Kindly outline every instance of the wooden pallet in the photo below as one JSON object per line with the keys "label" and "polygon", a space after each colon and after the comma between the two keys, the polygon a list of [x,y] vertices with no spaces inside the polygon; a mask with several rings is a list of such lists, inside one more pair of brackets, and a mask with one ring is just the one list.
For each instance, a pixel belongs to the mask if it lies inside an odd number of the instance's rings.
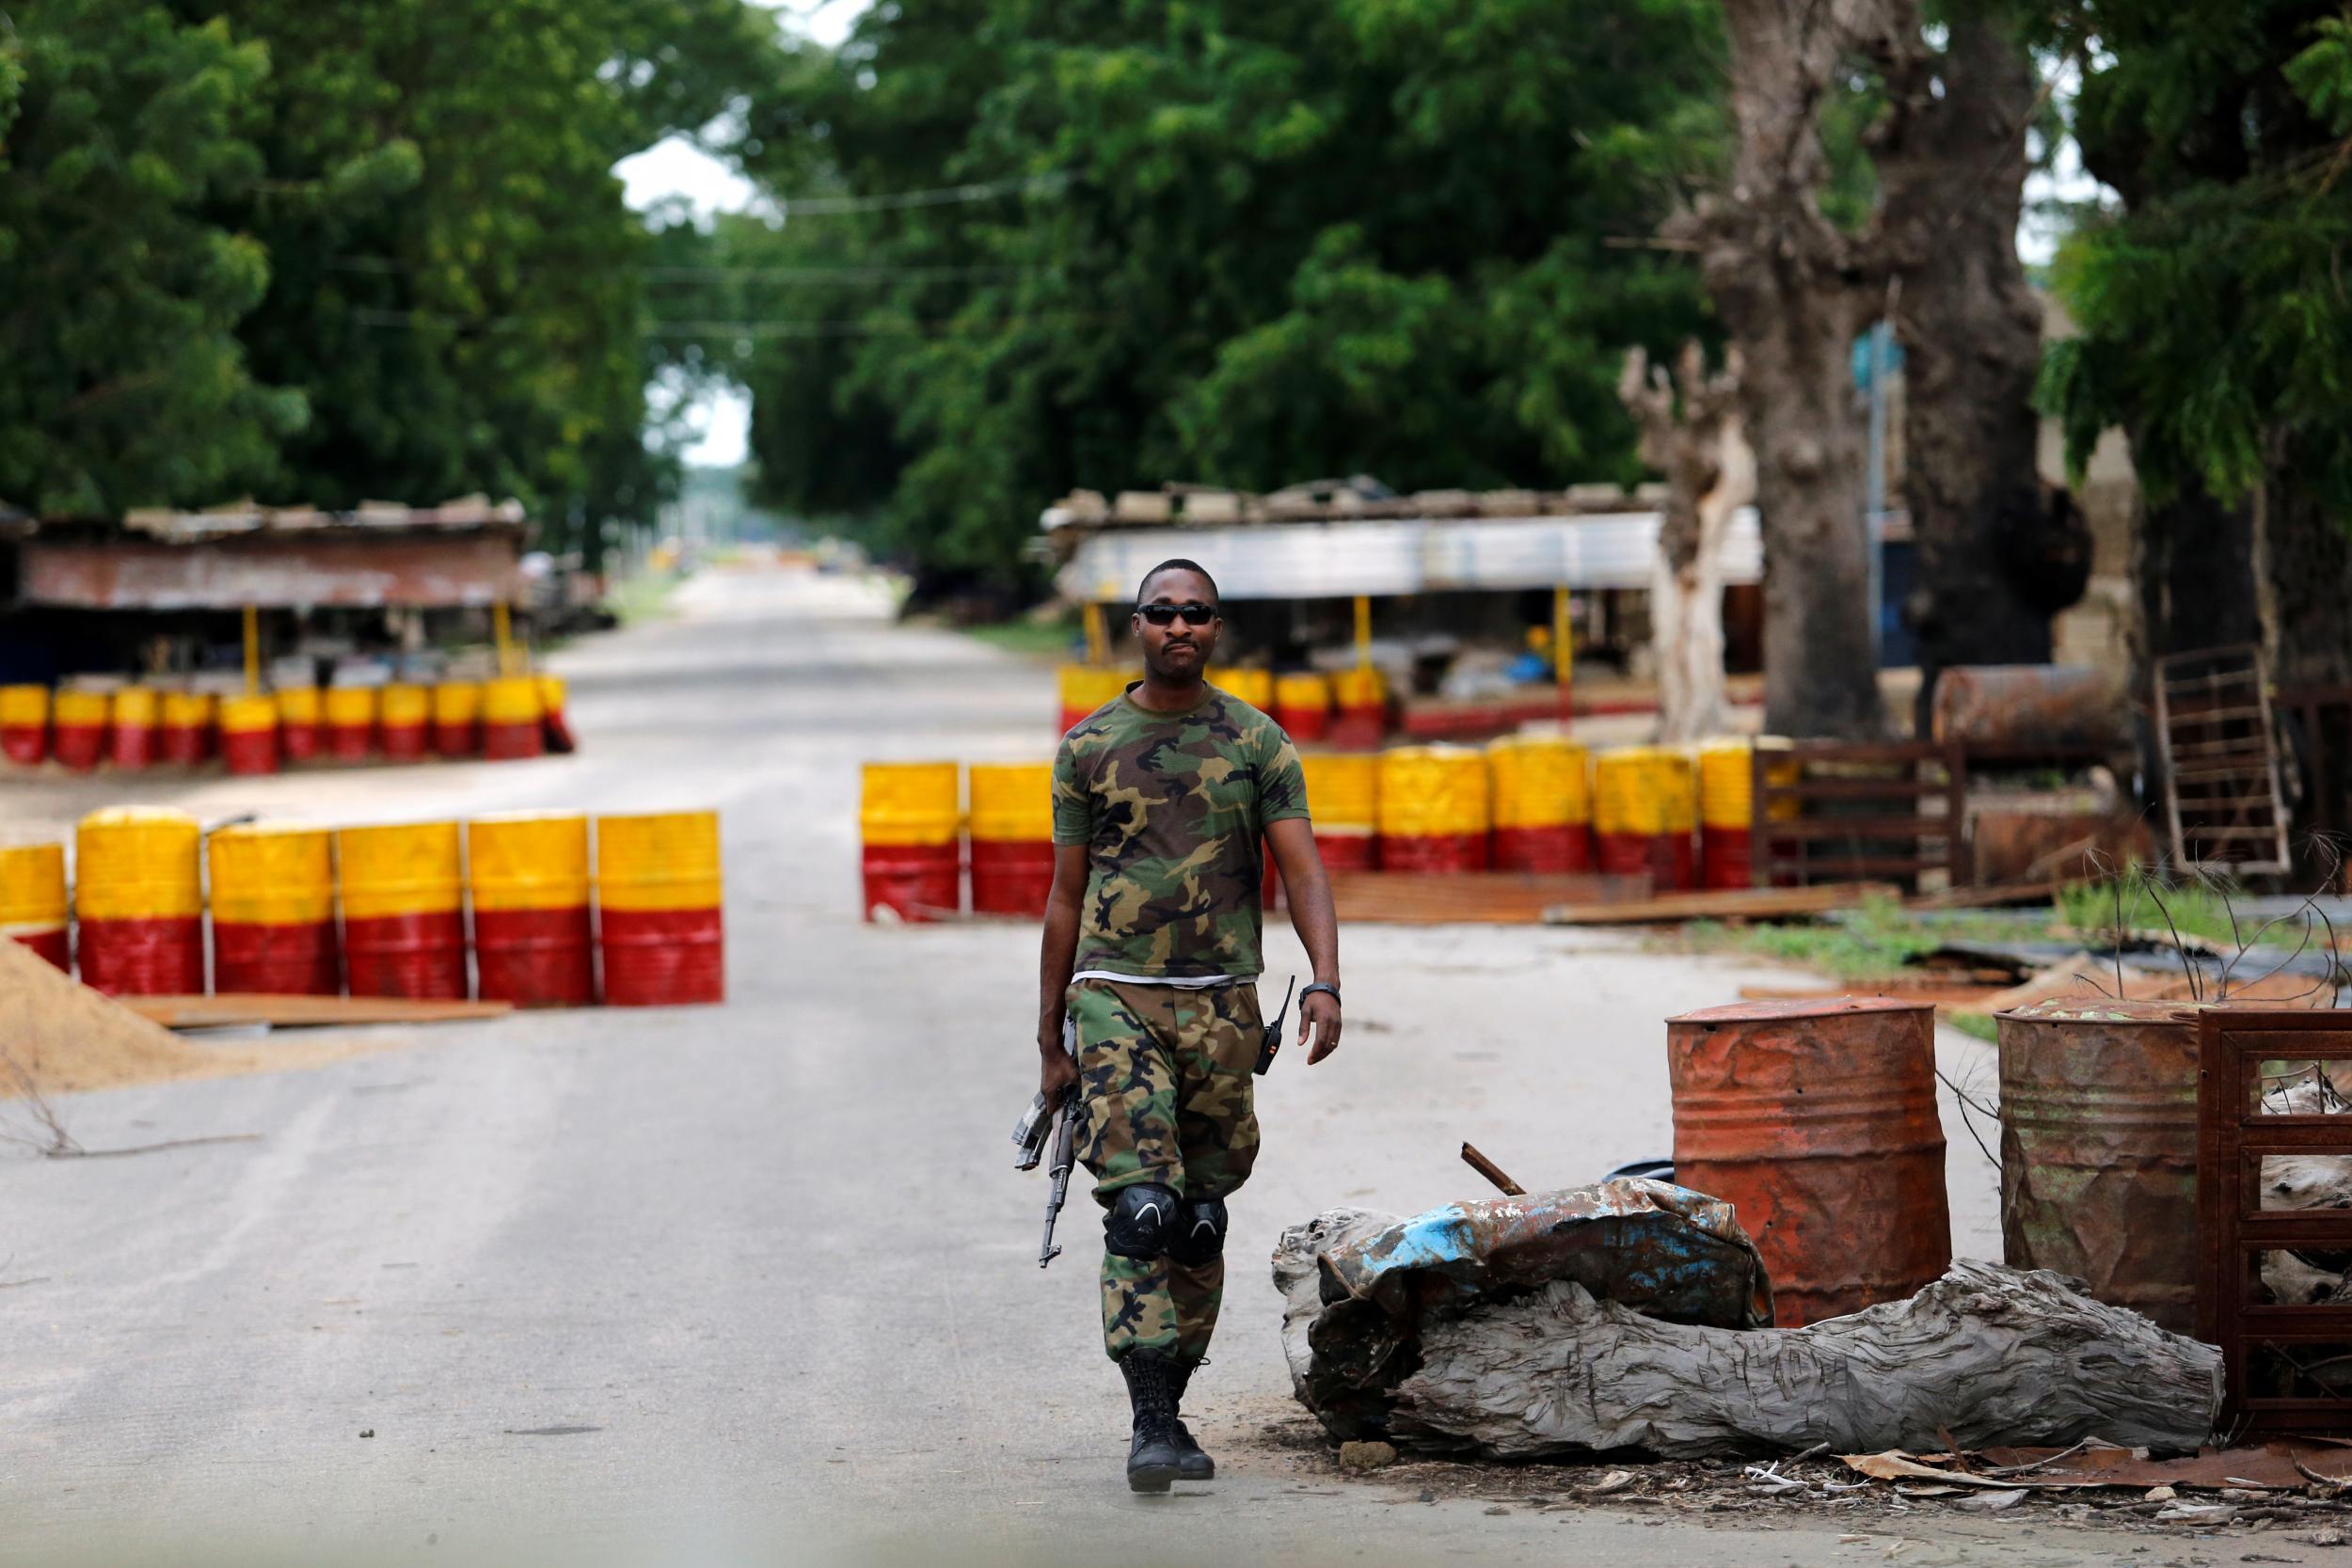
{"label": "wooden pallet", "polygon": [[2259,648],[2244,645],[2170,656],[2157,661],[2153,684],[2156,737],[2172,852],[2180,868],[2242,875],[2283,875],[2289,872],[2288,816],[2280,787],[2274,723],[2266,673]]}
{"label": "wooden pallet", "polygon": [[1915,893],[1923,877],[1941,872],[1955,889],[1968,882],[1964,805],[1966,765],[1959,746],[1921,742],[1861,743],[1806,741],[1785,747],[1757,747],[1753,753],[1752,882],[1759,887],[1892,880]]}

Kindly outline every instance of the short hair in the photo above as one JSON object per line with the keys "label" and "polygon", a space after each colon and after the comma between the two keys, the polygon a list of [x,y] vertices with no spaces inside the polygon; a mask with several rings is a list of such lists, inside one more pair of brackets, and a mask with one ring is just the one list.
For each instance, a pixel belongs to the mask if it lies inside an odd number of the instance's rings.
{"label": "short hair", "polygon": [[1184,558],[1172,558],[1159,562],[1144,575],[1138,586],[1136,602],[1142,605],[1153,578],[1172,570],[1183,570],[1196,575],[1208,583],[1213,602],[1220,600],[1221,596],[1215,580],[1208,571],[1194,561]]}

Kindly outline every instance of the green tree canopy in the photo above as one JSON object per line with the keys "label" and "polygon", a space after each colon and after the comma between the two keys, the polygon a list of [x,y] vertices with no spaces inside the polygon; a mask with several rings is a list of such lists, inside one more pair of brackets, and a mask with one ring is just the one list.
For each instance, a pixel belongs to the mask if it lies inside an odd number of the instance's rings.
{"label": "green tree canopy", "polygon": [[[763,329],[740,349],[766,499],[803,510],[874,508],[888,540],[935,564],[1010,577],[1042,504],[1073,483],[1111,487],[1182,479],[1255,487],[1364,470],[1410,488],[1635,477],[1632,432],[1613,390],[1626,344],[1665,345],[1705,324],[1692,270],[1645,245],[1684,178],[1701,171],[1720,145],[1720,47],[1713,7],[1699,0],[1645,0],[1595,12],[1522,0],[1287,0],[1175,7],[957,0],[949,5],[876,8],[808,88],[754,119],[761,169],[775,189],[818,199],[721,229],[718,246]],[[828,207],[832,194],[921,193],[903,205]]]}

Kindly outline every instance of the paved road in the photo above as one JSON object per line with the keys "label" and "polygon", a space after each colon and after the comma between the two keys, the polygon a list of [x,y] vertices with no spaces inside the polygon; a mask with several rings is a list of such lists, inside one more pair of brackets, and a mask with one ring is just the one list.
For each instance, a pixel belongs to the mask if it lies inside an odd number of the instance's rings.
{"label": "paved road", "polygon": [[[1236,1212],[1226,1328],[1196,1398],[1227,1472],[1214,1487],[1148,1501],[1123,1491],[1123,1402],[1098,1346],[1085,1202],[1071,1211],[1072,1257],[1042,1275],[1030,1264],[1041,1184],[1009,1171],[1005,1132],[1030,1087],[1034,936],[1008,926],[874,928],[855,919],[855,763],[869,756],[1016,757],[1042,751],[1052,704],[1045,672],[949,634],[892,628],[871,589],[834,578],[710,574],[687,586],[675,619],[593,641],[563,658],[585,750],[574,758],[183,784],[20,783],[0,795],[10,820],[63,819],[101,800],[136,798],[354,821],[541,805],[641,809],[711,803],[725,813],[732,999],[723,1009],[548,1015],[374,1037],[386,1050],[316,1069],[87,1094],[59,1107],[88,1146],[253,1131],[261,1141],[66,1164],[0,1153],[0,1560],[52,1562],[138,1544],[377,1547],[389,1558],[499,1557],[528,1542],[572,1561],[936,1560],[1113,1562],[1879,1561],[1891,1536],[1839,1544],[1834,1519],[1724,1531],[1632,1509],[1549,1517],[1340,1481],[1296,1441],[1263,1259],[1279,1227],[1343,1200],[1408,1212],[1474,1189],[1453,1149],[1468,1134],[1526,1180],[1568,1182],[1670,1146],[1660,1019],[1733,996],[1744,972],[1599,934],[1354,929],[1343,938],[1352,1025],[1346,1049],[1313,1071],[1289,1057],[1263,1089],[1268,1150]],[[2069,1561],[2098,1538],[1922,1519],[1903,1561]],[[1963,1251],[1994,1251],[1990,1169],[1954,1131],[1955,1229]],[[1304,964],[1286,928],[1269,942],[1275,973]]]}

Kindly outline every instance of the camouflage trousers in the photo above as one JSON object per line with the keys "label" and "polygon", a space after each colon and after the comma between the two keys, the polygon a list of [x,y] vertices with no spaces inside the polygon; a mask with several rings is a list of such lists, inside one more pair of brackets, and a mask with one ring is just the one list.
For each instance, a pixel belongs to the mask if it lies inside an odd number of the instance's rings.
{"label": "camouflage trousers", "polygon": [[[1106,1208],[1127,1185],[1152,1181],[1192,1198],[1226,1198],[1247,1180],[1260,1146],[1251,1079],[1262,1029],[1254,985],[1187,989],[1088,979],[1073,985],[1066,999],[1076,1035],[1085,1112],[1076,1153],[1095,1180],[1094,1196]],[[1165,1258],[1141,1261],[1105,1252],[1100,1277],[1105,1350],[1114,1360],[1140,1348],[1195,1363],[1205,1357],[1221,1303],[1225,1263],[1221,1256],[1189,1267]]]}

